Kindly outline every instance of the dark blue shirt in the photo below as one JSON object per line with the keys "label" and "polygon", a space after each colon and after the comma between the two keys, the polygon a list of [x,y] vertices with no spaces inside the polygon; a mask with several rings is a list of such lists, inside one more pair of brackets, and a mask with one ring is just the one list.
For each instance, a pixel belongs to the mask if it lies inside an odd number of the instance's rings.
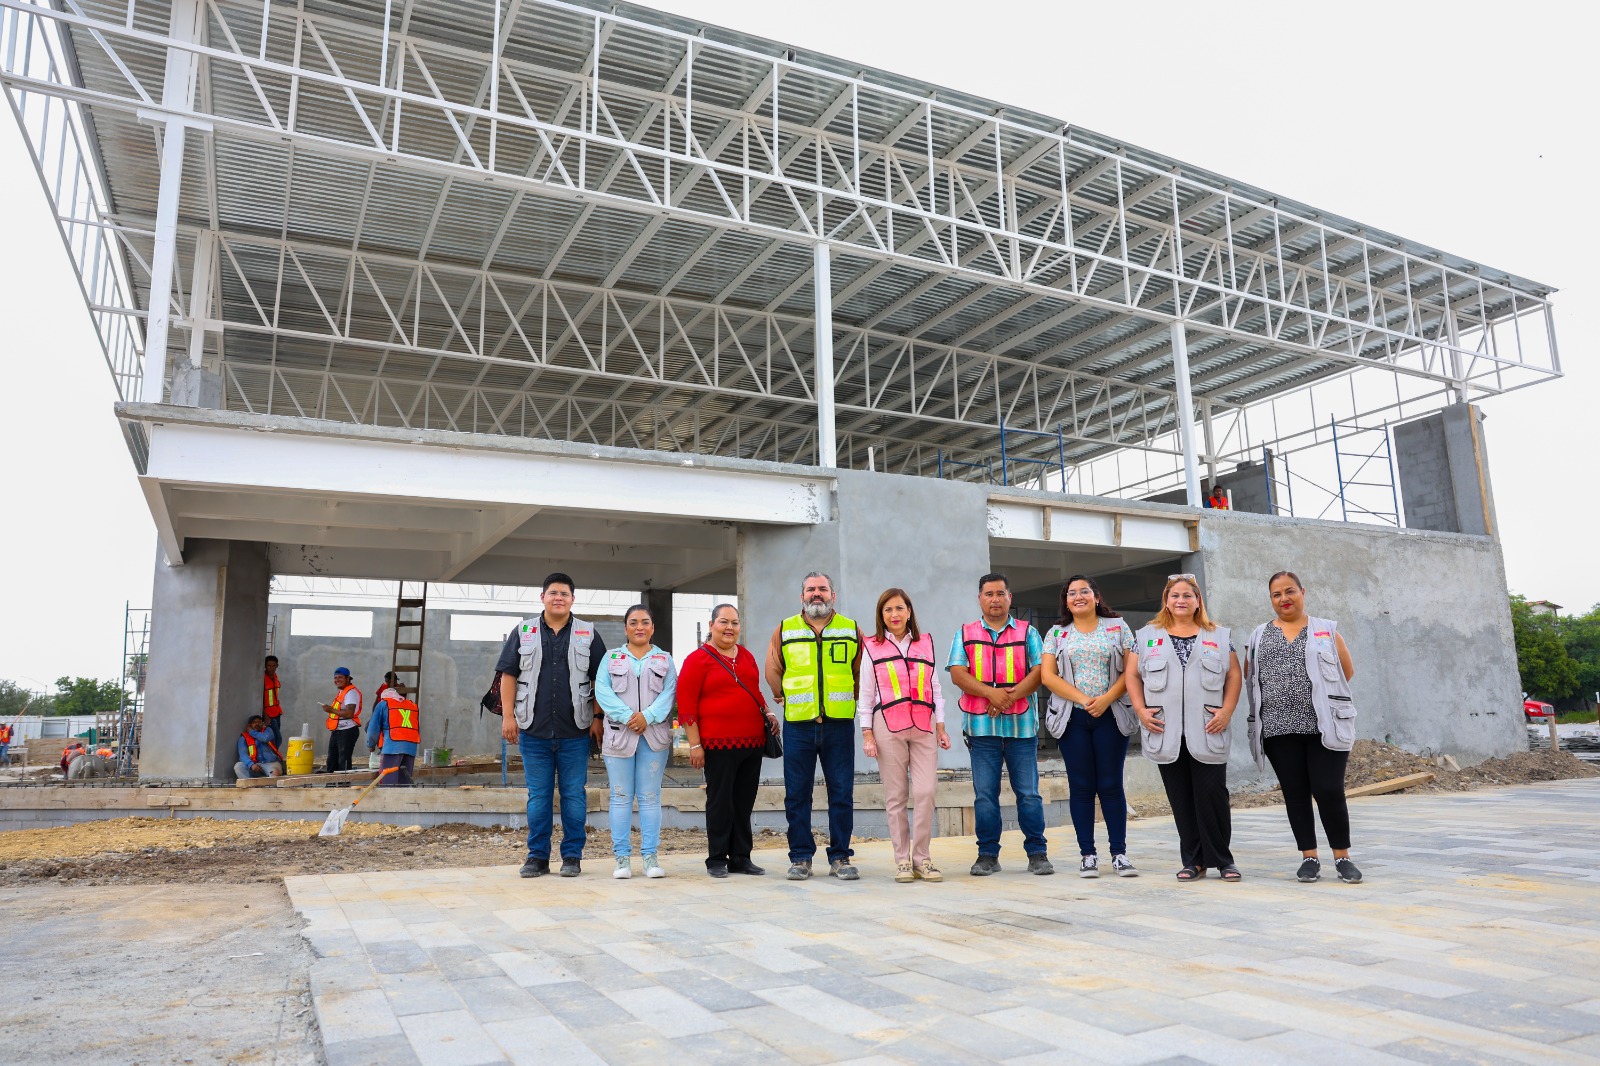
{"label": "dark blue shirt", "polygon": [[[574,708],[572,704],[569,656],[572,619],[558,631],[545,624],[541,613],[539,630],[541,635],[542,653],[539,675],[534,686],[533,716],[532,725],[523,731],[538,739],[561,739],[581,736],[589,731],[576,725]],[[520,678],[520,628],[512,631],[505,642],[496,670],[514,678]],[[588,672],[589,681],[593,684],[606,650],[599,632],[595,629],[592,640]],[[511,708],[505,708],[503,713],[513,713]]]}

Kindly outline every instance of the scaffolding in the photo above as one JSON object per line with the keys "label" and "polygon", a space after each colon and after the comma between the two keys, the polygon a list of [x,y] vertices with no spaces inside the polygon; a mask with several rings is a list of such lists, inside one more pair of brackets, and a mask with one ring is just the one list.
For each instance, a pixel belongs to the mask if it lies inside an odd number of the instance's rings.
{"label": "scaffolding", "polygon": [[[109,736],[115,740],[115,777],[131,777],[136,775],[141,741],[147,674],[151,616],[152,612],[147,608],[135,609],[125,602],[121,680],[122,695]],[[102,733],[102,744],[107,737]]]}

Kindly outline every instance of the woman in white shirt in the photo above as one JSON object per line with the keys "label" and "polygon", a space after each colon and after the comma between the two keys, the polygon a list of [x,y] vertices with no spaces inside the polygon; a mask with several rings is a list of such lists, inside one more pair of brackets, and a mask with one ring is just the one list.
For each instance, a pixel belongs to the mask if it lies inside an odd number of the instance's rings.
{"label": "woman in white shirt", "polygon": [[[911,599],[902,588],[887,589],[877,602],[875,635],[866,638],[858,689],[857,721],[863,733],[863,754],[878,761],[896,864],[896,882],[907,883],[916,880],[943,881],[942,873],[932,864],[930,851],[937,775],[937,752],[952,745],[944,724],[944,704],[934,657],[934,639],[918,627]],[[914,813],[908,820],[906,808],[909,797]]]}

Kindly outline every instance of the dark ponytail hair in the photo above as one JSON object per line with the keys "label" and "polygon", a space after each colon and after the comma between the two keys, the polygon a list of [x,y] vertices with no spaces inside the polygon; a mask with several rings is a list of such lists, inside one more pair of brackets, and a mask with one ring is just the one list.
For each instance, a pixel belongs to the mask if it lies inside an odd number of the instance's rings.
{"label": "dark ponytail hair", "polygon": [[1273,583],[1279,579],[1285,577],[1289,578],[1294,581],[1296,586],[1304,591],[1305,585],[1294,571],[1284,570],[1280,570],[1270,577],[1268,582],[1269,592]]}
{"label": "dark ponytail hair", "polygon": [[1060,587],[1060,623],[1064,625],[1072,622],[1072,615],[1068,605],[1068,589],[1074,582],[1083,581],[1088,585],[1095,598],[1095,613],[1098,618],[1121,618],[1120,614],[1107,606],[1095,581],[1087,575],[1077,574],[1068,578]]}

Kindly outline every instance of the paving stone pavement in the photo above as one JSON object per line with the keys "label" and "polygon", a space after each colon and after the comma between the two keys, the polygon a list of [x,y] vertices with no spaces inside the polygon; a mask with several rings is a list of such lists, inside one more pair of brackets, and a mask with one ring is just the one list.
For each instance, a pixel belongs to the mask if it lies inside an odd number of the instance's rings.
{"label": "paving stone pavement", "polygon": [[859,882],[785,882],[782,854],[757,854],[770,875],[709,880],[697,856],[665,856],[669,878],[613,880],[610,856],[589,856],[582,878],[520,880],[514,867],[292,877],[287,886],[317,957],[310,978],[328,1064],[623,1063],[1004,1063],[1553,1062],[1600,1059],[1600,920],[1600,849],[1594,846],[1600,779],[1468,792],[1352,801],[1356,856],[1368,880],[1352,887],[1331,876],[1307,886],[1293,880],[1298,860],[1280,807],[1234,812],[1234,851],[1245,881],[1176,883],[1176,834],[1166,818],[1132,824],[1129,849],[1143,876],[1079,880],[1070,827],[1050,829],[1056,876],[1028,876],[1016,833],[1005,837],[1000,876],[971,878],[972,838],[936,838],[933,855],[947,881],[896,885],[888,842],[858,844]]}

